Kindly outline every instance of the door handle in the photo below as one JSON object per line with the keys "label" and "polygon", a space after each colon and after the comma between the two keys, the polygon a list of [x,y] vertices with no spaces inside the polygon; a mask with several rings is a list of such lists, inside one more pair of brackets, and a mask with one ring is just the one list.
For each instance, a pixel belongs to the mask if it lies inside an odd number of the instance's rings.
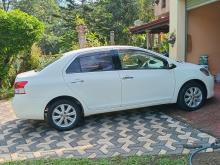
{"label": "door handle", "polygon": [[76,80],[71,82],[72,84],[77,83],[83,83],[85,81],[83,80]]}
{"label": "door handle", "polygon": [[130,76],[126,76],[121,79],[125,80],[132,79],[135,77]]}

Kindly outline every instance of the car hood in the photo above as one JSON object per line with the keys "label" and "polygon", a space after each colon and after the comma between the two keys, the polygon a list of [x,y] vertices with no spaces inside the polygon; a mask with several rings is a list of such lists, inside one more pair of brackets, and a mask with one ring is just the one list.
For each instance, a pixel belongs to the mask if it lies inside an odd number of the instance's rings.
{"label": "car hood", "polygon": [[197,69],[202,67],[199,65],[186,62],[177,62],[174,64],[176,64],[181,67],[192,68],[192,69],[194,68]]}

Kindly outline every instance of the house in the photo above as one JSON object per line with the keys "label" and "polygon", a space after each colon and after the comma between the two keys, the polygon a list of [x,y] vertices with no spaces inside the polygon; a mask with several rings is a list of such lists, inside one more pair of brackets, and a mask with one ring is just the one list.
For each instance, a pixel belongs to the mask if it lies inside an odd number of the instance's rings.
{"label": "house", "polygon": [[150,49],[151,49],[157,45],[155,44],[160,44],[161,34],[165,34],[169,32],[169,0],[164,0],[162,1],[154,4],[154,10],[155,20],[152,21],[147,23],[140,24],[130,28],[130,32],[133,34],[147,34],[147,48]]}
{"label": "house", "polygon": [[209,65],[209,69],[213,75],[217,75],[220,71],[220,49],[219,45],[220,41],[220,31],[219,33],[220,25],[220,0],[155,0],[155,5],[154,7],[157,20],[149,23],[134,27],[130,29],[132,33],[137,33],[145,31],[149,33],[156,32],[163,32],[163,30],[167,31],[167,24],[169,28],[169,33],[175,36],[175,43],[170,46],[169,54],[171,58],[178,60],[199,64],[199,60],[201,56],[208,56]]}

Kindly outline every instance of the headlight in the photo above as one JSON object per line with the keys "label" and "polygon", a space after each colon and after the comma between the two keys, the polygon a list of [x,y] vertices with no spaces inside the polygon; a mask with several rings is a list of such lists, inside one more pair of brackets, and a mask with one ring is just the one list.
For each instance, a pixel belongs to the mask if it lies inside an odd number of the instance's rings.
{"label": "headlight", "polygon": [[200,71],[207,76],[211,76],[210,75],[209,71],[205,68],[201,68]]}

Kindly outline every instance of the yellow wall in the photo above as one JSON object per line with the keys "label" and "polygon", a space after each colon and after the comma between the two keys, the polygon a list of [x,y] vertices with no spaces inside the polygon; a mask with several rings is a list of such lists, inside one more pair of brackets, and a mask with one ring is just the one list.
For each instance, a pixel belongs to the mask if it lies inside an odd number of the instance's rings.
{"label": "yellow wall", "polygon": [[210,71],[214,74],[220,73],[220,1],[205,6],[194,9],[188,12],[188,32],[189,36],[188,41],[188,54],[186,57],[187,61],[193,63],[198,64],[199,60],[199,57],[204,54],[207,54],[209,57],[209,61]]}

